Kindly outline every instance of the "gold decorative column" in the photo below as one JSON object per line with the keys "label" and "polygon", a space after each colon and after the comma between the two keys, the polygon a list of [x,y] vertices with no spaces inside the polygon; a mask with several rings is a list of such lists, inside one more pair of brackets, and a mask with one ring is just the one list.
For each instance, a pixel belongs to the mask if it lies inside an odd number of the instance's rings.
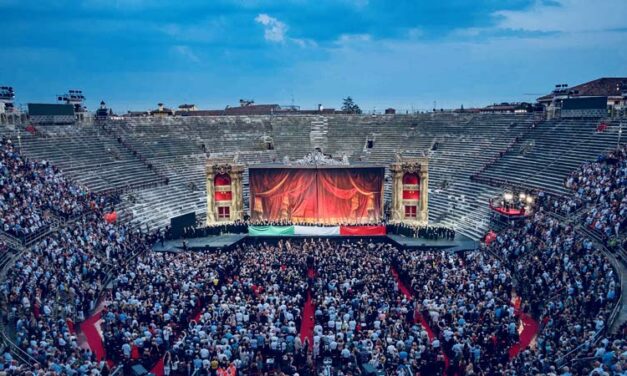
{"label": "gold decorative column", "polygon": [[422,158],[420,162],[420,171],[419,175],[420,179],[420,200],[419,211],[417,214],[417,220],[424,223],[428,223],[428,182],[429,178],[428,167],[428,158]]}
{"label": "gold decorative column", "polygon": [[393,221],[402,221],[404,218],[404,212],[402,196],[402,191],[403,187],[402,180],[404,173],[402,169],[402,163],[398,161],[390,165],[390,169],[392,176],[392,188],[391,219]]}
{"label": "gold decorative column", "polygon": [[243,209],[243,179],[244,165],[240,164],[232,165],[231,172],[231,185],[232,199],[231,220],[234,221],[239,219],[243,219],[244,214]]}
{"label": "gold decorative column", "polygon": [[206,184],[207,198],[206,196],[207,204],[207,219],[206,221],[207,225],[211,224],[216,222],[216,214],[215,201],[214,199],[215,195],[214,180],[215,174],[213,170],[212,166],[206,165]]}
{"label": "gold decorative column", "polygon": [[[392,192],[391,221],[396,222],[402,222],[427,224],[428,220],[428,158],[403,158],[397,155],[395,162],[390,165],[390,169],[392,177]],[[405,200],[403,196],[404,187],[403,178],[407,173],[412,174],[417,174],[419,178],[419,190],[420,194],[417,204],[415,200]],[[405,205],[416,206],[416,218],[406,218]],[[418,187],[411,185],[412,191]]]}
{"label": "gold decorative column", "polygon": [[[218,222],[233,221],[243,218],[243,178],[242,178],[245,166],[233,159],[217,158],[207,159],[206,165],[207,203],[207,226]],[[216,194],[215,177],[218,175],[227,175],[230,180],[230,185],[222,186],[218,187],[221,192],[230,190],[231,196],[230,201],[220,201],[219,206],[216,200]],[[228,217],[220,216],[218,210],[226,210],[223,208],[228,208]]]}

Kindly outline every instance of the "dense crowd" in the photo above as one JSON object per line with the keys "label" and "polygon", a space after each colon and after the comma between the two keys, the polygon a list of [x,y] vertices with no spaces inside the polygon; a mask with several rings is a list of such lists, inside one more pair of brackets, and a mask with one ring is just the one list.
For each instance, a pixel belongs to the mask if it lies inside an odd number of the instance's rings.
{"label": "dense crowd", "polygon": [[486,372],[490,370],[505,369],[508,361],[508,349],[518,341],[518,320],[511,302],[513,286],[511,274],[496,258],[481,252],[472,252],[461,254],[438,252],[421,252],[419,253],[394,253],[392,257],[402,279],[407,281],[416,295],[419,303],[418,309],[430,324],[431,328],[439,335],[442,349],[450,359],[449,374]]}
{"label": "dense crowd", "polygon": [[300,337],[303,305],[307,295],[306,259],[307,247],[305,243],[294,244],[280,241],[276,246],[263,243],[245,245],[232,251],[237,259],[237,270],[227,282],[215,284],[207,302],[196,321],[191,323],[183,335],[183,339],[173,346],[165,365],[166,370],[172,375],[189,375],[194,372],[198,375],[213,375],[222,372],[232,373],[236,368],[240,375],[260,375],[273,370],[283,370],[291,374],[299,370],[303,372],[307,367],[307,344],[303,344]]}
{"label": "dense crowd", "polygon": [[[19,237],[32,234],[48,224],[43,213],[50,211],[55,215],[75,218],[64,227],[45,237],[17,258],[0,285],[3,319],[15,333],[14,341],[35,372],[52,372],[71,375],[104,372],[106,364],[97,361],[91,352],[79,347],[74,326],[92,312],[111,272],[134,254],[146,249],[151,240],[147,234],[105,222],[101,217],[110,207],[110,198],[94,195],[66,180],[59,171],[47,162],[35,162],[21,157],[9,140],[2,139],[0,161],[0,182],[2,189],[0,200],[0,211],[3,230]],[[0,370],[12,369],[16,372],[25,372],[24,366],[16,366],[16,360],[6,353],[0,366]]]}
{"label": "dense crowd", "polygon": [[626,225],[627,215],[627,199],[625,195],[627,184],[627,144],[618,149],[598,158],[596,162],[583,164],[579,169],[571,173],[565,182],[565,186],[573,190],[576,198],[586,205],[588,209],[584,216],[584,224],[597,231],[607,240],[619,238]]}
{"label": "dense crowd", "polygon": [[535,317],[543,319],[544,328],[537,338],[537,344],[534,350],[517,358],[514,364],[526,371],[549,372],[551,366],[555,366],[557,361],[580,346],[585,350],[598,333],[604,329],[610,312],[618,300],[619,288],[618,279],[611,265],[601,252],[595,249],[591,241],[579,235],[571,226],[562,224],[557,220],[547,215],[540,209],[520,227],[504,230],[497,236],[496,241],[490,244],[490,250],[504,259],[518,278],[520,292],[528,300],[531,312]]}
{"label": "dense crowd", "polygon": [[227,277],[234,274],[233,269],[236,264],[234,257],[226,253],[202,254],[187,253],[183,254],[156,254],[146,253],[118,270],[111,296],[102,310],[104,345],[108,358],[122,364],[129,365],[140,362],[148,369],[172,347],[175,334],[186,328],[188,323],[210,300],[213,292],[224,284]]}
{"label": "dense crowd", "polygon": [[455,230],[449,227],[437,226],[416,225],[404,223],[393,223],[386,225],[386,230],[388,234],[401,235],[408,237],[435,240],[443,239],[448,240],[454,240],[455,236]]}
{"label": "dense crowd", "polygon": [[313,346],[313,355],[315,363],[345,374],[365,374],[366,370],[379,371],[389,374],[410,375],[419,374],[441,374],[445,363],[437,342],[430,342],[427,331],[414,318],[415,307],[412,301],[403,295],[393,275],[388,257],[392,254],[399,254],[397,250],[388,244],[345,241],[338,242],[320,241],[314,252],[316,263],[315,303],[316,307]]}
{"label": "dense crowd", "polygon": [[81,213],[88,209],[93,202],[94,196],[84,188],[71,183],[63,176],[59,170],[46,161],[33,161],[22,157],[10,140],[3,138],[0,142],[0,226],[2,230],[17,237],[22,237],[35,233],[49,224],[49,219],[46,218],[46,211],[50,210],[59,215],[68,216]]}
{"label": "dense crowd", "polygon": [[[21,157],[9,140],[2,139],[0,159],[0,220],[4,231],[23,237],[48,226],[46,212],[75,218],[19,256],[0,285],[3,317],[26,364],[21,364],[7,351],[0,360],[0,373],[46,375],[107,375],[107,361],[97,361],[94,353],[79,344],[75,326],[100,308],[106,360],[123,366],[123,374],[130,374],[129,366],[140,363],[150,370],[162,357],[167,375],[262,375],[275,373],[307,375],[329,372],[340,375],[362,375],[373,370],[395,375],[456,374],[520,375],[531,374],[592,375],[623,374],[627,368],[625,337],[605,336],[606,320],[619,298],[619,281],[608,260],[571,226],[546,215],[546,209],[569,214],[586,204],[585,224],[608,237],[622,237],[624,216],[625,148],[577,171],[565,183],[576,192],[574,198],[560,200],[547,197],[537,211],[518,226],[504,229],[484,251],[450,253],[439,251],[405,252],[390,245],[359,240],[284,240],[244,243],[230,250],[178,254],[146,252],[160,236],[104,221],[102,216],[111,209],[111,201],[70,183],[50,163],[30,161]],[[509,348],[518,341],[519,313],[511,303],[515,295],[523,296],[522,310],[543,323],[535,344],[510,361]],[[454,231],[431,227],[409,229],[397,225],[397,234],[430,238],[455,238]],[[591,360],[565,364],[564,359],[577,355],[588,356]],[[412,294],[410,298],[402,292],[395,277],[396,272]]]}

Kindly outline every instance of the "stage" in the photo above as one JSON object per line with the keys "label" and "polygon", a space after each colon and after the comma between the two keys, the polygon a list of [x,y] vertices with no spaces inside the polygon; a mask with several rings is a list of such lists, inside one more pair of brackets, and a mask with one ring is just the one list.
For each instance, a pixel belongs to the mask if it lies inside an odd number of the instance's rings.
{"label": "stage", "polygon": [[[376,236],[377,237],[363,236],[323,236],[334,239],[373,239],[373,241],[388,242],[400,247],[413,250],[428,249],[436,249],[454,251],[465,251],[474,250],[479,247],[479,243],[461,234],[457,234],[453,240],[443,239],[434,240],[419,238],[411,238],[398,235]],[[224,234],[217,236],[210,236],[198,238],[187,239],[187,251],[193,251],[212,250],[228,248],[235,246],[249,239],[255,241],[272,241],[282,238],[303,238],[320,237],[316,236],[288,235],[286,236],[258,236],[250,237],[246,234]],[[165,241],[163,245],[159,242],[153,246],[153,251],[158,252],[184,252],[183,239]]]}
{"label": "stage", "polygon": [[474,250],[479,248],[479,243],[464,235],[457,233],[453,240],[445,239],[438,239],[434,240],[421,238],[413,238],[400,235],[386,235],[395,245],[409,249],[438,249],[458,252],[459,251],[467,251]]}
{"label": "stage", "polygon": [[[237,245],[248,236],[245,234],[224,234],[217,236],[211,236],[196,238],[186,239],[188,250],[194,251],[218,249],[225,248]],[[153,251],[158,252],[180,252],[184,251],[183,243],[183,239],[177,239],[175,240],[164,241],[163,247],[159,241],[153,247]]]}

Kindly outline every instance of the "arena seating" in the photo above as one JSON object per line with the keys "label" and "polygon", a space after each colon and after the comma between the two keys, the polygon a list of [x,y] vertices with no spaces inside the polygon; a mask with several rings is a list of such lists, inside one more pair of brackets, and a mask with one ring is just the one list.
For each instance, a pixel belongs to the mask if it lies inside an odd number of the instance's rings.
{"label": "arena seating", "polygon": [[563,178],[584,161],[592,160],[611,149],[617,143],[618,122],[606,122],[609,128],[604,132],[596,132],[596,126],[601,120],[597,118],[590,119],[556,119],[540,123],[532,130],[526,133],[515,146],[495,163],[480,174],[481,178],[504,179],[514,184],[539,188],[555,194],[564,194],[566,190],[563,185]]}
{"label": "arena seating", "polygon": [[[177,119],[131,119],[118,124],[111,124],[115,134],[121,136],[148,157],[155,167],[166,174],[172,181],[177,179],[176,172],[186,171],[167,167],[184,156],[192,156],[201,152],[203,143],[208,154],[216,156],[233,156],[237,153],[241,160],[253,163],[271,162],[286,156],[296,160],[315,147],[319,147],[337,157],[346,155],[354,162],[389,164],[397,152],[409,156],[430,155],[431,220],[458,227],[460,231],[478,239],[487,228],[487,210],[484,206],[485,198],[493,195],[495,190],[489,187],[468,183],[468,177],[480,168],[482,162],[497,152],[530,125],[533,120],[532,116],[447,114],[429,114],[415,116],[329,116],[324,118],[315,116],[235,117],[202,118],[188,117]],[[138,207],[132,217],[144,223],[165,224],[170,216],[186,213],[195,203],[198,217],[205,215],[204,182],[193,173],[185,176],[187,185],[191,180],[200,190],[194,194],[185,189],[172,189],[166,196],[160,188],[146,190],[146,195],[159,200],[161,209],[148,212]],[[162,152],[158,146],[165,140],[175,140]],[[440,148],[430,152],[431,147],[437,141]],[[244,176],[244,193],[247,194],[247,176]],[[266,141],[271,141],[274,150],[268,150]],[[373,140],[373,148],[367,148],[367,140]],[[194,165],[187,165],[194,171]],[[389,199],[389,182],[387,192]]]}
{"label": "arena seating", "polygon": [[85,185],[94,191],[101,191],[131,187],[146,186],[160,182],[159,176],[149,169],[112,137],[98,128],[92,127],[77,128],[73,127],[58,127],[44,127],[36,134],[21,132],[22,151],[28,156],[36,159],[52,161],[64,171],[68,176]]}
{"label": "arena seating", "polygon": [[[484,203],[500,191],[495,188],[469,180],[471,176],[543,189],[555,193],[564,194],[563,177],[581,163],[607,151],[617,136],[617,124],[609,121],[607,131],[596,133],[599,119],[563,119],[540,121],[532,115],[441,113],[413,115],[346,116],[249,116],[146,118],[131,118],[121,121],[110,121],[102,128],[79,128],[57,127],[41,129],[34,136],[22,131],[23,151],[26,155],[53,161],[71,177],[95,191],[139,187],[124,197],[121,216],[152,228],[167,224],[170,217],[196,211],[198,219],[206,215],[205,185],[203,175],[205,156],[236,156],[249,163],[263,163],[276,161],[284,156],[297,160],[316,146],[337,157],[347,155],[351,161],[386,165],[392,162],[396,153],[411,156],[429,155],[430,159],[430,222],[454,227],[463,234],[479,240],[488,228],[489,210]],[[153,171],[118,142],[119,138],[154,167]],[[159,186],[165,177],[170,181],[169,188]],[[244,194],[248,195],[248,179],[244,175]],[[385,199],[389,199],[390,184],[387,178]],[[370,139],[373,148],[367,148]]]}
{"label": "arena seating", "polygon": [[[3,173],[2,221],[11,224],[18,218],[40,218],[39,213],[70,211],[78,216],[56,224],[49,234],[29,248],[7,251],[0,287],[3,310],[3,335],[10,351],[0,359],[2,369],[21,374],[28,370],[73,373],[99,372],[110,363],[155,365],[200,368],[227,367],[284,367],[292,372],[298,366],[329,366],[349,372],[360,364],[384,371],[419,369],[426,373],[511,370],[518,374],[555,373],[566,364],[577,364],[575,374],[589,374],[592,368],[620,373],[626,362],[613,352],[625,345],[620,338],[604,341],[609,319],[619,306],[620,279],[610,256],[570,222],[581,220],[577,215],[563,222],[549,214],[553,207],[543,207],[522,225],[502,231],[489,247],[462,255],[430,251],[414,255],[382,243],[319,240],[309,243],[250,243],[233,252],[215,253],[207,252],[157,256],[147,251],[160,235],[138,231],[137,227],[107,223],[103,218],[116,201],[114,197],[93,194],[64,179],[61,173],[46,163],[17,163],[18,171],[10,167],[23,159],[12,144],[4,142],[0,169]],[[472,204],[496,189],[468,179],[513,139],[535,132],[527,130],[534,120],[527,116],[459,116],[447,114],[435,120],[436,116],[424,116],[424,130],[411,134],[412,122],[400,117],[362,118],[365,129],[382,128],[396,123],[422,145],[439,145],[430,153],[435,177],[431,182],[448,195],[472,195],[472,202],[460,206],[460,214],[444,209],[434,215],[464,231],[478,234],[480,214],[473,214]],[[186,187],[185,164],[201,164],[191,179],[201,179],[204,154],[181,142],[173,142],[163,154],[158,147],[142,146],[138,130],[127,124],[116,129],[71,130],[79,141],[84,133],[116,145],[122,137],[129,160],[146,167],[130,150],[135,150],[147,160],[161,163],[150,178],[172,177],[173,185]],[[621,183],[590,201],[585,213],[608,227],[600,227],[601,232],[622,237],[622,208],[617,215],[605,205],[624,195]],[[513,349],[517,344],[516,327],[524,320],[509,306],[513,287],[523,300],[521,311],[541,321],[536,349]],[[104,319],[105,343],[85,351],[79,347],[74,325],[92,316]],[[48,141],[57,135],[52,131],[29,139],[25,153],[41,153],[51,160],[82,160],[80,147],[65,155]],[[384,142],[375,141],[370,154],[362,150],[361,161],[382,163],[391,146],[403,140],[382,131]],[[245,146],[238,151],[242,160],[271,161],[274,151],[247,144],[241,135],[232,139]],[[328,136],[334,123],[303,117],[317,131],[308,143],[331,146]],[[32,177],[47,177],[36,189],[56,194],[52,200],[33,200],[29,195],[33,190]],[[241,330],[257,333],[258,358],[252,359],[254,344],[230,331],[239,324]],[[125,211],[142,204],[143,198],[126,196]],[[6,192],[17,192],[18,199],[30,201],[28,206],[8,207],[14,197]],[[199,134],[200,120],[191,120],[180,128]],[[162,199],[165,207],[173,207],[185,191]],[[588,172],[585,164],[578,180],[596,188]],[[617,172],[600,163],[603,183]],[[216,330],[210,351],[202,339]],[[303,348],[313,349],[312,364],[301,362],[308,354]],[[160,127],[152,137],[177,133]],[[445,198],[435,198],[434,206],[447,208]],[[229,323],[229,328],[212,324],[212,318]],[[298,145],[283,145],[297,155]],[[232,359],[234,350],[249,357]],[[295,337],[303,337],[299,354]],[[377,135],[362,132],[364,141]],[[94,329],[88,341],[100,338]],[[162,204],[155,190],[154,205]],[[481,336],[491,338],[471,342]],[[150,213],[139,212],[146,219]]]}

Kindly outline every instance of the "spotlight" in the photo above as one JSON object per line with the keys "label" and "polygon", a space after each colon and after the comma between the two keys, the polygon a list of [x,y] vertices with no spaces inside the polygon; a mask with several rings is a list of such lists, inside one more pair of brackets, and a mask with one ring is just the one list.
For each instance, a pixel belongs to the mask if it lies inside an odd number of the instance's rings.
{"label": "spotlight", "polygon": [[521,201],[525,199],[526,197],[525,193],[520,192],[522,193],[519,194],[519,198]]}
{"label": "spotlight", "polygon": [[507,201],[511,201],[513,198],[513,194],[508,192],[506,193],[504,193],[503,198]]}
{"label": "spotlight", "polygon": [[526,198],[526,202],[530,204],[533,203],[533,197],[531,196],[527,196]]}

